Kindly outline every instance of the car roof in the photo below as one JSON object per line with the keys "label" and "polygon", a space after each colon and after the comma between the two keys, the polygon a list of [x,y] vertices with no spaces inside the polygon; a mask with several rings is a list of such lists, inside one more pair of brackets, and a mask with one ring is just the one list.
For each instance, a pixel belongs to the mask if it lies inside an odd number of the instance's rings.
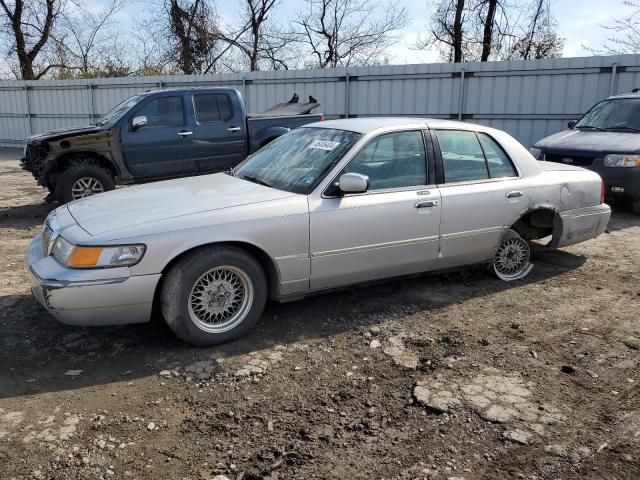
{"label": "car roof", "polygon": [[304,127],[311,127],[328,128],[344,130],[365,134],[381,129],[390,127],[439,128],[448,128],[452,129],[457,128],[467,130],[485,130],[486,128],[476,124],[462,122],[449,120],[418,117],[383,117],[361,117],[321,121],[305,125]]}
{"label": "car roof", "polygon": [[223,87],[201,86],[190,86],[186,87],[181,87],[167,88],[147,90],[139,94],[142,95],[150,95],[159,93],[174,92],[197,91],[218,91],[220,92],[225,91],[227,92],[235,89],[231,87]]}

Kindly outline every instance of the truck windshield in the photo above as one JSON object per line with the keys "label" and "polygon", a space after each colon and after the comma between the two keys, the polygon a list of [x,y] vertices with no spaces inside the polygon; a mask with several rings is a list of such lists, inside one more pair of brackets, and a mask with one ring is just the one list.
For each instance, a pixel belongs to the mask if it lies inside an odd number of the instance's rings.
{"label": "truck windshield", "polygon": [[140,101],[144,97],[141,95],[137,95],[127,99],[112,109],[101,118],[101,119],[95,124],[99,126],[112,124],[116,122],[128,111]]}
{"label": "truck windshield", "polygon": [[575,126],[576,129],[612,131],[640,131],[640,99],[634,99],[626,98],[624,99],[618,99],[606,100],[597,104],[579,120]]}
{"label": "truck windshield", "polygon": [[308,194],[331,168],[336,164],[361,135],[357,133],[335,129],[303,127],[292,131],[280,137],[250,156],[233,170],[234,175],[243,179],[278,189],[295,193]]}

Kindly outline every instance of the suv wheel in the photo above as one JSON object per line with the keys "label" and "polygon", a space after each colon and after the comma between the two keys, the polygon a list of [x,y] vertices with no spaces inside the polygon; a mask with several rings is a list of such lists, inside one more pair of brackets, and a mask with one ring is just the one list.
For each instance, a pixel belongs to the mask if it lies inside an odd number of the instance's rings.
{"label": "suv wheel", "polygon": [[114,189],[116,184],[110,173],[106,170],[94,164],[79,164],[70,167],[60,175],[56,184],[55,193],[56,197],[61,203],[65,203],[83,198]]}
{"label": "suv wheel", "polygon": [[263,312],[267,297],[267,282],[262,267],[254,258],[241,249],[230,247],[207,247],[190,254],[180,261],[168,272],[161,288],[160,299],[161,311],[168,325],[176,335],[186,342],[196,346],[209,346],[228,342],[246,333],[258,320]]}

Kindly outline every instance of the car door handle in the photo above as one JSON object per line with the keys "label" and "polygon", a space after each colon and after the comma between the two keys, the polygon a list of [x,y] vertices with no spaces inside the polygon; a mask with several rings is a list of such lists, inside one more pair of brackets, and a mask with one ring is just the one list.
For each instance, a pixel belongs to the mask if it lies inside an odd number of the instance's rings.
{"label": "car door handle", "polygon": [[241,127],[231,127],[226,129],[228,130],[226,131],[233,132],[237,132],[241,130]]}
{"label": "car door handle", "polygon": [[506,194],[506,198],[514,198],[523,196],[525,194],[521,191],[511,191]]}
{"label": "car door handle", "polygon": [[178,132],[177,135],[183,137],[190,136],[194,133],[191,131],[181,131],[183,132]]}
{"label": "car door handle", "polygon": [[427,208],[436,206],[440,203],[439,202],[438,200],[425,200],[427,201],[422,201],[415,203],[414,207],[419,209],[422,208]]}

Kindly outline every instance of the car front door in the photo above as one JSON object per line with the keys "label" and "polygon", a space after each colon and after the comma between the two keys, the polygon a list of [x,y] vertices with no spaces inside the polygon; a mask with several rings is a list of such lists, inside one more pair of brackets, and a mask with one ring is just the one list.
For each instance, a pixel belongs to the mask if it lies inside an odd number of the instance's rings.
{"label": "car front door", "polygon": [[[185,100],[184,95],[172,95],[154,96],[135,108],[123,121],[127,123],[121,128],[122,136],[122,146],[126,164],[130,172],[137,177],[160,177],[190,171],[189,164],[192,155],[193,145],[189,123],[185,110]],[[139,119],[144,116],[146,124],[135,128],[133,124],[134,119]]]}
{"label": "car front door", "polygon": [[192,97],[195,117],[193,128],[193,139],[198,169],[211,171],[220,170],[238,164],[246,155],[247,146],[246,141],[247,135],[244,114],[239,108],[235,108],[229,93],[202,92],[204,93],[194,93]]}
{"label": "car front door", "polygon": [[443,268],[483,261],[492,258],[503,232],[517,220],[529,204],[529,192],[513,163],[498,142],[486,133],[460,130],[435,130],[437,160],[444,177],[439,185],[442,203],[440,258],[439,266]]}
{"label": "car front door", "polygon": [[358,173],[369,176],[370,188],[363,194],[309,196],[311,269],[310,288],[313,290],[428,270],[437,261],[440,217],[440,195],[438,190],[429,180],[425,139],[420,129],[382,134],[370,140],[348,163],[335,178],[344,173]]}

